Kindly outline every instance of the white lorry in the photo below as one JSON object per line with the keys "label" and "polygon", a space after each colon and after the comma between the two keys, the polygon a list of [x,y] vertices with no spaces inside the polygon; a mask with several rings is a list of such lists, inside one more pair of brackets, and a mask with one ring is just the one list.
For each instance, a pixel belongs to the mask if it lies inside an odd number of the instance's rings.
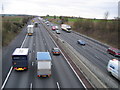
{"label": "white lorry", "polygon": [[51,64],[52,59],[49,52],[37,52],[37,59],[36,57],[37,61],[37,76],[40,77],[48,77],[46,76],[50,77],[51,75],[51,68],[52,62]]}
{"label": "white lorry", "polygon": [[33,35],[34,29],[34,25],[28,25],[27,28],[27,33],[29,36]]}
{"label": "white lorry", "polygon": [[67,32],[71,32],[72,30],[71,31],[71,26],[70,26],[66,24],[62,24],[61,27],[61,29]]}

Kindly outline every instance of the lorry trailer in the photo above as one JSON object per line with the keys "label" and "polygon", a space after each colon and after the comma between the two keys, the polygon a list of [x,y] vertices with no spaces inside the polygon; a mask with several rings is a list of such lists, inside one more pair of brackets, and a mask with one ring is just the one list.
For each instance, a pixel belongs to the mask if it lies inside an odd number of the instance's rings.
{"label": "lorry trailer", "polygon": [[27,28],[27,33],[29,36],[33,35],[34,29],[34,25],[28,25]]}
{"label": "lorry trailer", "polygon": [[49,52],[37,52],[37,59],[36,57],[37,61],[37,76],[40,77],[48,77],[46,76],[50,77],[51,75],[51,66],[52,64],[51,63],[52,59]]}

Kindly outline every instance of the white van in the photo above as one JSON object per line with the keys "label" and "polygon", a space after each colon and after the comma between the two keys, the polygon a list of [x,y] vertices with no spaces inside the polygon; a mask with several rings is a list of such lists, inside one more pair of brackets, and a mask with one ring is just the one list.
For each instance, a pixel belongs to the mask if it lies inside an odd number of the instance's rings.
{"label": "white van", "polygon": [[109,60],[107,68],[108,72],[109,72],[116,78],[120,80],[120,61],[116,59],[111,59],[113,60]]}

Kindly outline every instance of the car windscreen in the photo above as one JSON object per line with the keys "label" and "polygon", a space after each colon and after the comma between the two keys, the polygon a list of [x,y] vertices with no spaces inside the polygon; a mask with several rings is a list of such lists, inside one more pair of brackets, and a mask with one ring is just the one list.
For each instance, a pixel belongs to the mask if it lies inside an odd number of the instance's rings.
{"label": "car windscreen", "polygon": [[113,50],[117,53],[120,53],[120,50]]}
{"label": "car windscreen", "polygon": [[66,28],[69,30],[71,30],[71,28]]}
{"label": "car windscreen", "polygon": [[22,56],[18,55],[16,56],[12,56],[12,59],[15,60],[27,60],[27,56]]}
{"label": "car windscreen", "polygon": [[58,49],[54,49],[55,52],[59,52],[59,50]]}
{"label": "car windscreen", "polygon": [[85,43],[83,40],[81,43]]}

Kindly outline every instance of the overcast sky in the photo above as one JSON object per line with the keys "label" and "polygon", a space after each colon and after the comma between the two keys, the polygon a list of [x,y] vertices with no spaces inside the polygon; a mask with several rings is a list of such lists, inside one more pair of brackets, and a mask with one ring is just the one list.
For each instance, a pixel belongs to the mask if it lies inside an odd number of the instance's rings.
{"label": "overcast sky", "polygon": [[[0,6],[1,10],[0,13],[9,14],[23,14],[38,15],[43,16],[41,15],[45,15],[49,14],[47,15],[68,16],[78,16],[86,18],[102,18],[100,19],[104,18],[104,13],[108,11],[109,12],[109,16],[107,17],[112,18],[119,16],[118,15],[118,4],[119,0],[0,0]],[[2,3],[3,5],[3,9],[4,9],[2,12]]]}

